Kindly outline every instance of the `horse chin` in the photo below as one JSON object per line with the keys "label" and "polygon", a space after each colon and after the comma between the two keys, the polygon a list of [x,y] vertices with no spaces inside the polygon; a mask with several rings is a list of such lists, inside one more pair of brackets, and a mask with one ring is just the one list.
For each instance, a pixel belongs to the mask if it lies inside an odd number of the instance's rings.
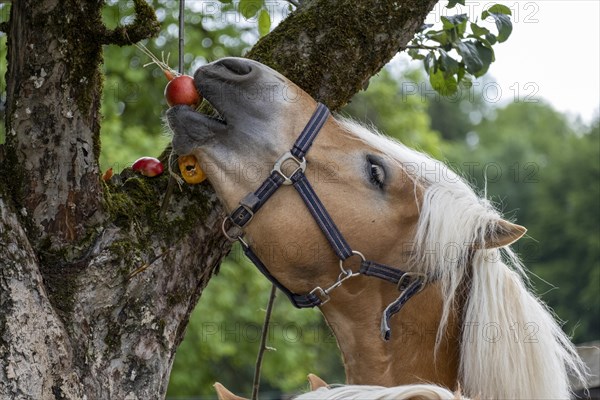
{"label": "horse chin", "polygon": [[228,128],[227,122],[225,120],[200,113],[191,107],[183,105],[179,105],[169,109],[166,114],[166,119],[169,126],[174,135],[172,140],[173,148],[176,153],[182,155],[191,153],[193,149],[209,144],[215,137],[225,134]]}

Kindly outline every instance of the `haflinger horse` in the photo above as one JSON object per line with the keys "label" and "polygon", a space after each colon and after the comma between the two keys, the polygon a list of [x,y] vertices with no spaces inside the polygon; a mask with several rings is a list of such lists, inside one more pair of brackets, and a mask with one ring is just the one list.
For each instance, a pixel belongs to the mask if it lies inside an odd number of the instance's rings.
{"label": "haflinger horse", "polygon": [[226,236],[240,240],[245,252],[267,277],[286,293],[297,307],[319,306],[338,341],[349,385],[374,385],[386,387],[428,383],[454,390],[460,387],[465,397],[527,399],[569,398],[569,374],[584,382],[586,369],[549,309],[529,291],[524,267],[509,246],[526,232],[525,228],[504,220],[490,202],[480,196],[460,177],[442,163],[349,120],[331,116],[326,108],[281,74],[260,63],[240,58],[224,58],[199,68],[194,75],[196,87],[219,113],[209,117],[187,106],[175,106],[167,111],[167,121],[173,133],[173,148],[178,155],[193,154],[200,160],[208,179],[231,214],[222,222]]}

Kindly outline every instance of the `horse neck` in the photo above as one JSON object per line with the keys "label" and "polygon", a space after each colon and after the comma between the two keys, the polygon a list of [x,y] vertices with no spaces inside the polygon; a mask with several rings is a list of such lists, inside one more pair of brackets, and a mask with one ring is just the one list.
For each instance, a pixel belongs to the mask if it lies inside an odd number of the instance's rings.
{"label": "horse neck", "polygon": [[359,277],[352,282],[348,282],[339,293],[334,293],[330,302],[321,308],[334,333],[343,356],[348,384],[392,386],[414,383],[426,382],[438,384],[452,389],[456,387],[459,361],[460,322],[455,313],[450,316],[443,338],[436,347],[436,338],[441,317],[443,300],[438,284],[430,282],[422,292],[415,295],[405,304],[400,312],[392,317],[392,338],[387,342],[382,339],[379,330],[382,310],[400,294],[395,287],[386,282],[367,277]]}

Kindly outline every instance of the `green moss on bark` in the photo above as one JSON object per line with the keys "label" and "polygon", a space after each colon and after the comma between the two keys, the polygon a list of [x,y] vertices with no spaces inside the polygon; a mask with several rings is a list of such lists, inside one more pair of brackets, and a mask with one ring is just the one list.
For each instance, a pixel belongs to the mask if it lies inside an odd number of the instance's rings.
{"label": "green moss on bark", "polygon": [[[313,0],[293,13],[253,47],[247,56],[270,66],[285,75],[318,100],[335,110],[346,104],[353,95],[364,87],[369,78],[377,72],[409,41],[437,0],[408,0],[393,2],[383,2],[375,0]],[[341,65],[345,66],[342,68],[331,67]]]}
{"label": "green moss on bark", "polygon": [[105,208],[110,215],[110,219],[117,225],[127,230],[133,229],[138,232],[138,240],[148,234],[159,236],[168,243],[173,243],[177,241],[204,220],[214,202],[210,199],[213,195],[207,188],[206,184],[192,186],[185,184],[181,186],[181,190],[176,188],[169,200],[173,205],[177,201],[176,212],[167,212],[163,216],[160,212],[166,191],[169,179],[167,174],[151,178],[144,177],[127,168],[119,176],[114,178],[104,186],[104,200]]}

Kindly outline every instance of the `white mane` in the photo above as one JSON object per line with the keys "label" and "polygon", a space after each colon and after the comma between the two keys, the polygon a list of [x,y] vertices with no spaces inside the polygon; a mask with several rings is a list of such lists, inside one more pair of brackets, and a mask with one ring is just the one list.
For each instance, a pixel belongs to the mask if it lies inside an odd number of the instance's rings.
{"label": "white mane", "polygon": [[321,388],[317,390],[303,394],[294,398],[297,400],[393,400],[414,399],[418,398],[434,400],[463,399],[468,400],[459,393],[453,393],[447,389],[438,386],[426,384],[418,384],[416,385],[406,385],[388,388],[377,386],[369,386],[355,385],[343,386],[331,389],[327,388]]}
{"label": "white mane", "polygon": [[443,340],[447,321],[459,294],[459,289],[465,281],[469,282],[469,290],[462,316],[463,326],[459,379],[465,395],[472,397],[516,399],[570,398],[568,373],[583,382],[586,376],[585,368],[569,339],[562,331],[550,310],[527,289],[525,270],[519,259],[509,247],[494,249],[483,249],[486,237],[495,232],[501,216],[489,201],[478,196],[466,182],[442,163],[348,120],[341,119],[340,123],[344,129],[366,142],[380,149],[398,163],[424,191],[414,245],[414,257],[412,264],[441,283],[444,301],[443,314],[437,338]]}

